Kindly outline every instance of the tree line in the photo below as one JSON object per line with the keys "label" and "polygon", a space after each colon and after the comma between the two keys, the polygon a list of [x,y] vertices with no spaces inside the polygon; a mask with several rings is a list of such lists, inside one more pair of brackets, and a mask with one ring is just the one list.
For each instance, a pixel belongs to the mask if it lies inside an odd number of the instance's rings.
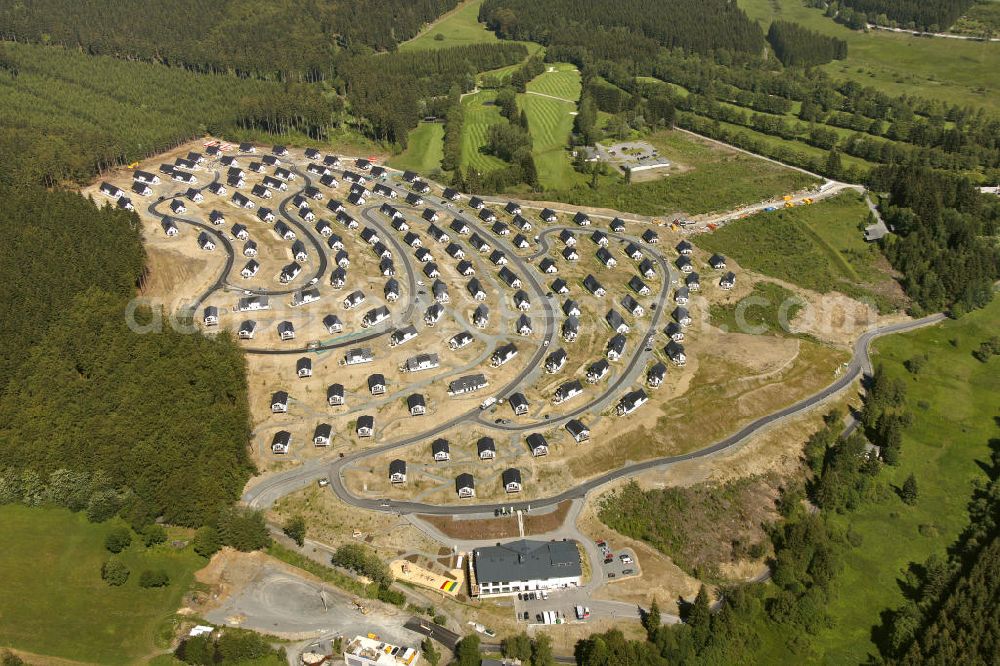
{"label": "tree line", "polygon": [[877,16],[881,15],[900,24],[934,32],[946,30],[974,4],[975,0],[840,0],[839,4],[865,14],[869,21],[875,22]]}
{"label": "tree line", "polygon": [[635,49],[651,45],[682,48],[703,53],[716,49],[724,49],[742,52],[757,52],[763,45],[763,36],[759,27],[734,3],[723,0],[675,0],[665,3],[654,0],[591,0],[583,12],[579,3],[573,0],[553,0],[543,3],[526,0],[486,0],[481,7],[479,19],[502,38],[540,42],[548,47],[596,49],[605,54],[608,49],[621,49],[626,53],[636,53]]}
{"label": "tree line", "polygon": [[225,73],[279,80],[314,81],[336,79],[338,54],[345,50],[393,50],[401,42],[417,34],[421,27],[457,5],[457,0],[304,0],[293,3],[270,3],[265,0],[223,0],[207,3],[197,0],[178,0],[170,2],[97,0],[83,3],[72,0],[40,0],[30,3],[2,0],[0,4],[0,37],[6,40],[60,45],[95,55],[106,55],[178,66],[200,72]]}
{"label": "tree line", "polygon": [[797,66],[808,67],[826,63],[835,59],[842,60],[847,58],[847,44],[844,40],[824,35],[793,22],[780,20],[772,22],[767,34],[767,39],[781,62],[786,66]]}
{"label": "tree line", "polygon": [[877,633],[884,637],[879,646],[887,664],[912,665],[931,663],[989,663],[997,657],[1000,609],[1000,449],[994,446],[990,462],[985,467],[987,478],[978,484],[968,505],[969,523],[947,554],[934,553],[921,563],[911,563],[906,573],[907,601],[900,607],[887,614]]}
{"label": "tree line", "polygon": [[[31,343],[0,398],[0,464],[26,483],[32,473],[44,477],[59,469],[108,474],[121,492],[121,500],[112,513],[122,513],[134,524],[143,526],[161,517],[169,523],[198,527],[213,520],[221,508],[238,498],[254,468],[247,449],[250,433],[244,357],[234,338],[225,333],[211,340],[193,330],[181,332],[168,324],[144,334],[130,330],[127,298],[90,288],[75,296],[59,311],[46,310],[52,318],[49,324],[27,335]],[[135,313],[139,323],[159,315],[153,310]],[[39,273],[66,260],[64,255],[38,267]],[[63,249],[50,244],[52,254]]]}
{"label": "tree line", "polygon": [[884,217],[896,233],[881,241],[884,253],[894,267],[903,274],[902,287],[918,307],[918,311],[931,312],[949,309],[955,314],[982,307],[993,298],[993,284],[1000,276],[1000,251],[993,239],[1000,230],[1000,203],[979,193],[966,177],[919,167],[888,166],[875,169],[867,181],[872,190],[888,192],[888,199],[884,207]]}
{"label": "tree line", "polygon": [[0,45],[0,101],[6,112],[0,116],[0,150],[6,158],[0,162],[0,183],[34,183],[50,186],[68,181],[83,182],[102,170],[127,164],[173,148],[179,143],[209,132],[239,138],[268,134],[290,134],[321,138],[334,120],[337,100],[327,102],[316,87],[299,84],[283,84],[196,73],[159,65],[88,56],[60,48],[8,43]]}

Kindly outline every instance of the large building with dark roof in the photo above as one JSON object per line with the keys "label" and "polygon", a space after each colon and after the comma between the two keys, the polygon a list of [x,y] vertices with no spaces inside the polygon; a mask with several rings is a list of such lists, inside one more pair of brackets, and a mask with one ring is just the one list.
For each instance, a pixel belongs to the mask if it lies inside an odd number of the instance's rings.
{"label": "large building with dark roof", "polygon": [[581,584],[582,571],[580,554],[576,542],[571,540],[555,541],[542,541],[521,539],[510,543],[475,549],[470,562],[473,595],[478,597],[512,595],[523,591],[575,587]]}

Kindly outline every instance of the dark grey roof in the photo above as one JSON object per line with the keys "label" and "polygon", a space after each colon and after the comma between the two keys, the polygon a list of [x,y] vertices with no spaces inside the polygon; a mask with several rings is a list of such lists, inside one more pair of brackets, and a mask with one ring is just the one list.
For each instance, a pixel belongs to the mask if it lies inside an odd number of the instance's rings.
{"label": "dark grey roof", "polygon": [[486,451],[496,452],[496,447],[495,442],[492,437],[484,436],[477,441],[477,452],[480,456]]}
{"label": "dark grey roof", "polygon": [[487,385],[487,381],[484,374],[479,373],[471,375],[463,376],[449,383],[449,392],[454,393],[458,393],[467,392]]}
{"label": "dark grey roof", "polygon": [[508,397],[508,401],[512,406],[516,406],[521,405],[528,406],[528,401],[523,393],[519,392],[515,392]]}
{"label": "dark grey roof", "polygon": [[519,469],[515,468],[507,468],[502,474],[502,481],[505,486],[513,482],[520,484],[522,483],[522,477]]}
{"label": "dark grey roof", "polygon": [[438,438],[433,441],[431,445],[432,450],[432,454],[443,453],[450,453],[450,445],[447,439],[442,438]]}
{"label": "dark grey roof", "polygon": [[493,583],[532,580],[543,580],[576,576],[582,575],[579,553],[575,541],[558,541],[546,542],[522,539],[511,543],[477,549],[474,551],[476,576],[481,583]]}
{"label": "dark grey roof", "polygon": [[460,490],[464,488],[475,489],[475,484],[473,475],[469,473],[461,473],[456,478],[456,489]]}

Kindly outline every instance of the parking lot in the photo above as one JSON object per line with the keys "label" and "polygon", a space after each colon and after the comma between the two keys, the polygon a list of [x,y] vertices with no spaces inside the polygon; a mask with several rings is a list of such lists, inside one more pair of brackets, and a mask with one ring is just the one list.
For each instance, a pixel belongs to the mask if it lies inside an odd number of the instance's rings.
{"label": "parking lot", "polygon": [[615,580],[639,575],[641,573],[635,552],[631,549],[627,548],[616,551],[613,551],[606,547],[602,547],[602,542],[598,540],[597,545],[604,556],[604,561],[602,564],[602,574],[604,579],[609,580]]}

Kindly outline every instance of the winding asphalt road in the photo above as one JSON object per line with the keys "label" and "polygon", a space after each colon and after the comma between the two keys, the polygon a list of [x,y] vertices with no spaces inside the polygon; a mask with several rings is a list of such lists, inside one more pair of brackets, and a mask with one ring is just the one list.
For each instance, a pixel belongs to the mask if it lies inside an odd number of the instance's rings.
{"label": "winding asphalt road", "polygon": [[[863,334],[855,344],[852,359],[844,373],[832,384],[813,395],[783,409],[755,420],[728,437],[702,449],[677,456],[656,458],[628,465],[583,482],[555,496],[530,501],[484,504],[436,505],[407,501],[359,498],[348,491],[342,480],[342,471],[356,461],[432,438],[461,423],[475,421],[490,428],[513,432],[523,432],[543,426],[550,427],[584,413],[616,393],[622,385],[631,381],[635,369],[645,358],[644,350],[659,327],[672,277],[671,266],[661,254],[650,248],[649,253],[661,267],[663,277],[649,326],[623,372],[596,398],[554,420],[527,424],[500,424],[487,422],[477,407],[435,426],[432,430],[363,450],[331,462],[316,460],[261,481],[244,494],[243,500],[253,507],[267,507],[285,495],[325,477],[330,479],[333,492],[347,504],[361,508],[399,514],[416,513],[447,515],[487,513],[503,507],[518,509],[550,507],[566,500],[581,498],[610,482],[653,469],[712,455],[737,445],[752,435],[791,416],[807,411],[848,386],[859,376],[873,372],[868,351],[872,340],[883,335],[911,330],[941,321],[945,316],[940,314],[874,329]],[[537,369],[554,336],[556,312],[531,262],[548,252],[550,235],[566,229],[577,235],[585,234],[586,229],[574,227],[548,227],[539,234],[539,251],[523,258],[502,238],[492,235],[478,221],[461,216],[466,224],[484,237],[495,238],[494,244],[504,249],[514,267],[538,300],[544,311],[544,344],[540,345],[524,368],[496,394],[507,395]],[[382,233],[402,259],[409,288],[409,303],[403,315],[404,322],[412,319],[417,305],[415,269],[406,249],[374,213],[375,205],[362,209],[362,217]],[[215,291],[225,288],[235,260],[235,252],[229,239],[218,230],[197,220],[171,215],[174,219],[211,233],[219,238],[227,254],[226,263],[219,277],[190,307],[194,310]],[[322,278],[328,263],[322,243],[306,226],[288,212],[289,201],[311,183],[307,175],[292,167],[303,179],[303,187],[281,200],[278,205],[280,215],[309,239],[317,255],[316,281]],[[362,337],[320,346],[319,350],[333,349],[382,337],[390,331],[380,331]],[[248,354],[300,354],[308,349],[247,349]],[[170,199],[184,196],[177,194],[154,202],[147,208],[150,214],[161,217],[158,207]],[[425,205],[453,216],[454,211],[432,199]],[[633,237],[609,232],[608,237],[624,241],[637,241]],[[253,292],[282,296],[298,289]],[[221,176],[216,170],[213,183]]]}
{"label": "winding asphalt road", "polygon": [[[942,314],[935,314],[919,319],[897,323],[873,329],[863,334],[854,345],[852,358],[846,370],[836,381],[813,395],[774,413],[758,418],[735,433],[704,448],[681,455],[656,458],[628,465],[583,482],[557,495],[530,501],[485,504],[435,505],[406,501],[358,498],[345,489],[340,476],[341,470],[355,460],[418,441],[424,437],[416,437],[402,443],[392,443],[347,456],[332,463],[317,462],[270,477],[247,491],[242,499],[251,506],[264,509],[285,495],[325,477],[331,481],[330,486],[341,501],[364,509],[401,514],[416,513],[439,515],[455,515],[489,513],[503,507],[526,510],[530,507],[537,509],[552,506],[571,499],[582,498],[592,491],[610,482],[680,462],[707,457],[733,447],[760,431],[790,417],[807,411],[849,386],[859,377],[873,372],[869,353],[871,342],[881,336],[910,331],[940,322],[946,317]],[[461,421],[460,417],[451,422],[449,426]]]}

